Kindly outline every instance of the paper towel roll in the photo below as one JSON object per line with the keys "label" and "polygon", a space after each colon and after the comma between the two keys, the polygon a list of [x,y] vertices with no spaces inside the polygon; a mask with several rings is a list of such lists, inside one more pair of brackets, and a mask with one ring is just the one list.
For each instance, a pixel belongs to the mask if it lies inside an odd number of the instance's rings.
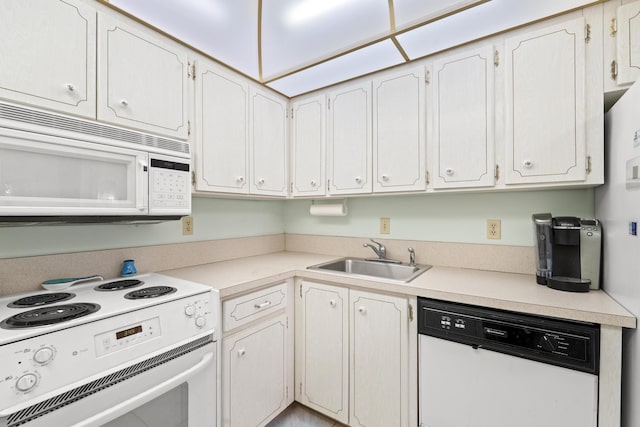
{"label": "paper towel roll", "polygon": [[346,205],[342,204],[311,204],[310,209],[310,214],[313,216],[347,216],[347,209]]}

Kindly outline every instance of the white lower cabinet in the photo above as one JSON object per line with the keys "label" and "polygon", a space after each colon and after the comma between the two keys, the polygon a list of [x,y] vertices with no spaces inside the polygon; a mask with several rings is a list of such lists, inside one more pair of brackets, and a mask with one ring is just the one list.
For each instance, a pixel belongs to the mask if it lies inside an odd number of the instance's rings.
{"label": "white lower cabinet", "polygon": [[223,324],[230,325],[235,323],[225,322],[226,318],[234,318],[238,312],[244,313],[248,303],[255,312],[253,321],[231,330],[229,334],[223,335],[222,350],[222,425],[226,427],[255,427],[264,426],[293,402],[293,355],[292,326],[290,322],[292,306],[285,304],[277,307],[273,295],[280,295],[282,290],[292,286],[292,281],[274,286],[271,292],[260,291],[231,300],[223,302]]}
{"label": "white lower cabinet", "polygon": [[350,426],[385,427],[405,427],[417,425],[416,383],[417,379],[416,340],[409,337],[416,336],[416,323],[413,319],[412,310],[416,299],[356,290],[308,281],[299,281],[296,286],[296,401]]}

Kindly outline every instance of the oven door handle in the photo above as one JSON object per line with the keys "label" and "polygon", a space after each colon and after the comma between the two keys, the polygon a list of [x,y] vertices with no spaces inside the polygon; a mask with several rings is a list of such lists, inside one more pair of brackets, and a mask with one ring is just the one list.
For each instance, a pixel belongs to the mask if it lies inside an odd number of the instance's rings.
{"label": "oven door handle", "polygon": [[214,357],[213,353],[206,353],[198,363],[180,374],[165,381],[126,401],[122,402],[76,424],[72,427],[84,427],[101,425],[120,416],[125,414],[138,407],[160,396],[199,373],[207,367]]}

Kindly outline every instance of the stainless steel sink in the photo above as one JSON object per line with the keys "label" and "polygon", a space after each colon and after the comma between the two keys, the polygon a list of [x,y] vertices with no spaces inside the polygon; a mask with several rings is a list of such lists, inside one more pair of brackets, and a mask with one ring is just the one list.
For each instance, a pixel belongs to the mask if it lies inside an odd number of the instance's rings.
{"label": "stainless steel sink", "polygon": [[371,260],[355,258],[345,258],[337,260],[311,266],[307,269],[320,271],[342,273],[349,276],[355,276],[369,279],[371,278],[382,279],[399,283],[407,283],[426,271],[432,267],[427,265],[418,265],[412,266],[404,264],[375,260]]}

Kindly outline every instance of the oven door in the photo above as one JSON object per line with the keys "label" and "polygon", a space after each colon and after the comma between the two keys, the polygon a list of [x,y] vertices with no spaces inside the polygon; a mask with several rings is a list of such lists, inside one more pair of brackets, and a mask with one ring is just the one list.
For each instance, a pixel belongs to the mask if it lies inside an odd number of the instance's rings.
{"label": "oven door", "polygon": [[[218,426],[217,383],[217,343],[209,341],[207,345],[198,345],[194,350],[179,348],[165,352],[130,366],[125,367],[74,389],[51,397],[9,415],[0,415],[0,426],[48,427],[55,426],[94,427],[98,426],[113,427],[136,427],[140,426],[167,427],[214,427]],[[33,418],[33,412],[41,412]]]}

